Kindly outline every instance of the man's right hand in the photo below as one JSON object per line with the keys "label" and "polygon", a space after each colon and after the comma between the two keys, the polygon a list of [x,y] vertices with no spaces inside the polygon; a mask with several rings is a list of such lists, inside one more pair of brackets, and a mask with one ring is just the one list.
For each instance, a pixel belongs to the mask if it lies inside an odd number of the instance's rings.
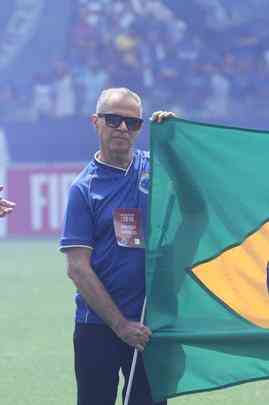
{"label": "man's right hand", "polygon": [[[0,197],[0,218],[3,217],[4,217],[12,212],[16,204],[15,203],[4,199]],[[4,187],[1,184],[0,187],[0,192],[2,191]]]}
{"label": "man's right hand", "polygon": [[124,342],[142,352],[147,344],[152,333],[151,333],[150,329],[143,325],[138,322],[131,321],[127,320],[122,320],[117,326],[114,330],[118,337],[124,341]]}

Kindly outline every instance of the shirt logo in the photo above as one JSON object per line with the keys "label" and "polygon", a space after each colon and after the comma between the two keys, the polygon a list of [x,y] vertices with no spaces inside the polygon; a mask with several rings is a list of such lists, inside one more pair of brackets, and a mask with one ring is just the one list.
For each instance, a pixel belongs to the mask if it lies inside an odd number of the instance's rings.
{"label": "shirt logo", "polygon": [[139,183],[139,190],[145,194],[148,194],[149,190],[149,173],[143,172],[145,173],[142,173]]}

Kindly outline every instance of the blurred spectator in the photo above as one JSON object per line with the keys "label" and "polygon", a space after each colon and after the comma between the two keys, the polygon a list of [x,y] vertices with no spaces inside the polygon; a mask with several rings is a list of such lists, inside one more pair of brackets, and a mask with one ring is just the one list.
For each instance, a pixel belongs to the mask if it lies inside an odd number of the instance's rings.
{"label": "blurred spectator", "polygon": [[0,122],[12,121],[17,119],[18,107],[18,101],[17,94],[15,89],[11,84],[7,83],[1,86],[0,87]]}
{"label": "blurred spectator", "polygon": [[75,71],[74,80],[76,89],[77,99],[77,109],[78,113],[85,115],[89,115],[95,111],[96,102],[97,98],[100,93],[102,89],[108,86],[108,76],[106,72],[97,62],[91,61],[89,63],[83,66],[78,67]]}
{"label": "blurred spectator", "polygon": [[54,66],[53,89],[53,108],[55,116],[59,118],[75,114],[75,95],[73,83],[73,79],[69,69],[64,61],[57,61]]}
{"label": "blurred spectator", "polygon": [[51,77],[48,73],[43,73],[39,72],[34,76],[33,93],[33,108],[36,118],[44,118],[53,116],[54,99],[53,98],[53,85]]}
{"label": "blurred spectator", "polygon": [[210,76],[210,81],[211,93],[206,103],[206,115],[205,113],[206,118],[210,118],[210,116],[214,116],[216,118],[224,118],[229,115],[230,95],[230,83],[227,77],[221,73],[221,68],[217,69],[212,66],[211,68],[213,72]]}

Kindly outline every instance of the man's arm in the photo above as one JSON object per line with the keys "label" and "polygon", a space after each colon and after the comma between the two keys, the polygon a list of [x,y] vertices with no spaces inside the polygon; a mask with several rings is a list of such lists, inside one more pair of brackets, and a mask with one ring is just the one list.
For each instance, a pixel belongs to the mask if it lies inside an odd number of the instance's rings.
{"label": "man's arm", "polygon": [[[16,204],[15,203],[4,199],[0,197],[0,218],[5,216],[11,213]],[[0,192],[2,191],[4,187],[1,184],[0,187]]]}
{"label": "man's arm", "polygon": [[121,313],[97,276],[90,266],[90,262],[91,250],[83,247],[66,248],[65,252],[67,256],[68,266],[68,275],[72,280],[79,291],[86,301],[90,308],[94,310],[117,335],[121,339],[128,344],[142,351],[149,339],[151,332],[146,326],[140,324],[140,323],[127,320]]}

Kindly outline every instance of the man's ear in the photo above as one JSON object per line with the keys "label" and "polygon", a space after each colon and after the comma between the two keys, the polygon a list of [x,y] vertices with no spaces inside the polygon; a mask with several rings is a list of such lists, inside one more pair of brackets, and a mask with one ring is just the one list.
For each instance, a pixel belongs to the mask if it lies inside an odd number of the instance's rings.
{"label": "man's ear", "polygon": [[92,114],[89,119],[92,125],[93,124],[96,128],[98,116],[96,115],[98,114]]}

